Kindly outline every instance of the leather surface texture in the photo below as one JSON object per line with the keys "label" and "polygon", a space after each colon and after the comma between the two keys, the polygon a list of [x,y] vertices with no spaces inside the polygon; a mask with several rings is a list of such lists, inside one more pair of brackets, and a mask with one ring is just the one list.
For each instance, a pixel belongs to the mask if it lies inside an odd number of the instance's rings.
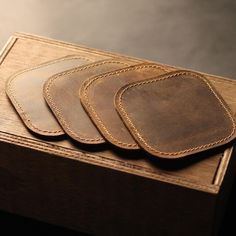
{"label": "leather surface texture", "polygon": [[71,69],[61,73],[55,75],[48,79],[44,86],[44,96],[49,106],[57,118],[62,127],[67,134],[72,138],[82,143],[89,144],[96,144],[102,143],[106,142],[91,120],[81,104],[79,95],[79,91],[82,84],[85,80],[91,77],[99,75],[103,73],[122,68],[127,67],[135,63],[130,60],[116,58],[118,59],[109,59],[96,62],[82,66]]}
{"label": "leather surface texture", "polygon": [[121,87],[134,81],[138,81],[160,75],[164,73],[168,72],[168,70],[162,66],[151,63],[142,63],[142,64],[131,66],[130,67],[118,70],[88,79],[82,86],[80,91],[80,95],[81,101],[86,110],[91,118],[106,140],[118,147],[125,149],[139,149],[139,146],[127,129],[116,110],[114,104],[114,99],[115,95]]}
{"label": "leather surface texture", "polygon": [[54,74],[67,70],[79,65],[88,64],[94,60],[86,57],[74,56],[68,56],[52,61],[51,61],[38,65],[35,67],[17,73],[8,79],[6,87],[6,92],[11,101],[22,120],[27,127],[32,131],[40,135],[49,136],[58,136],[64,134],[63,130],[53,115],[51,111],[48,107],[43,97],[43,85],[48,78]]}
{"label": "leather surface texture", "polygon": [[123,120],[135,139],[143,149],[155,156],[166,158],[177,158],[192,154],[222,145],[229,142],[236,137],[235,126],[235,121],[232,113],[228,106],[207,79],[202,75],[188,71],[177,71],[142,81],[132,83],[121,88],[117,94],[115,101],[116,107]]}

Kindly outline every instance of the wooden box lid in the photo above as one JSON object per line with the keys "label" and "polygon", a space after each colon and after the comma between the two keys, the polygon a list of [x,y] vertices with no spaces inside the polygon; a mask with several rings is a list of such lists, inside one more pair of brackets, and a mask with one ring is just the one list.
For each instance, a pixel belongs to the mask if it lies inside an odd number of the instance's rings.
{"label": "wooden box lid", "polygon": [[[95,58],[106,59],[117,54],[110,53],[45,38],[21,33],[16,33],[11,37],[1,53],[0,60],[0,111],[0,141],[3,148],[5,143],[17,146],[18,154],[22,148],[24,153],[35,152],[35,157],[39,159],[42,152],[42,158],[45,158],[45,154],[53,155],[57,159],[73,160],[75,162],[111,171],[116,175],[138,176],[145,179],[145,181],[154,181],[183,188],[194,190],[212,195],[217,195],[220,191],[222,183],[232,155],[233,149],[232,144],[228,145],[205,152],[183,160],[169,161],[163,161],[147,156],[143,151],[124,151],[116,149],[112,146],[107,144],[96,147],[85,146],[75,142],[64,136],[63,138],[51,140],[42,139],[29,132],[23,124],[11,105],[5,93],[5,85],[6,81],[13,73],[44,62],[69,55],[80,55],[93,54]],[[43,216],[29,213],[22,212],[23,215],[36,217],[44,220]],[[61,219],[53,220],[49,217],[49,221],[46,217],[45,220],[54,223],[62,224]],[[73,224],[64,223],[64,225],[74,228]],[[21,210],[12,209],[13,212],[17,212],[21,214]],[[9,150],[2,153],[12,153]],[[11,207],[7,207],[7,210],[11,211]],[[103,228],[101,232],[107,232]],[[77,170],[72,168],[73,172]],[[22,157],[22,161],[26,160]]]}

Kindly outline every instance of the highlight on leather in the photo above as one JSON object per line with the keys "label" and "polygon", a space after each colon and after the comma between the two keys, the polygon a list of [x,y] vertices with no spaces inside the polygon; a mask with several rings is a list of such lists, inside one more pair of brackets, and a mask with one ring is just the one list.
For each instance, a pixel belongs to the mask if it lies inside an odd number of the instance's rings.
{"label": "highlight on leather", "polygon": [[115,95],[119,89],[125,85],[130,83],[134,81],[138,81],[162,74],[168,72],[164,67],[153,63],[141,63],[143,64],[136,65],[121,69],[91,78],[86,81],[82,86],[80,90],[80,96],[82,104],[95,124],[107,141],[118,147],[125,149],[141,149],[137,143],[132,136],[129,131],[124,124],[117,112],[114,106],[114,99]]}
{"label": "highlight on leather", "polygon": [[201,74],[189,71],[176,71],[167,74],[123,86],[116,95],[115,102],[116,108],[125,124],[135,139],[144,150],[155,156],[165,158],[179,158],[219,146],[229,142],[236,137],[235,126],[235,121],[231,111],[226,103],[206,78]]}
{"label": "highlight on leather", "polygon": [[76,66],[86,64],[93,61],[93,59],[77,56],[67,56],[62,58],[44,63],[32,68],[19,72],[8,79],[6,87],[6,92],[8,96],[22,120],[28,129],[38,134],[46,136],[58,136],[64,134],[63,130],[48,107],[43,97],[43,85],[46,80],[52,75],[72,68]]}
{"label": "highlight on leather", "polygon": [[99,75],[103,73],[123,68],[135,63],[133,61],[125,59],[113,58],[115,59],[108,59],[73,68],[55,75],[49,78],[44,85],[44,96],[49,106],[53,112],[64,131],[72,138],[79,142],[87,144],[98,144],[106,142],[94,124],[91,120],[81,104],[79,96],[79,91],[82,84],[85,80],[91,77]]}

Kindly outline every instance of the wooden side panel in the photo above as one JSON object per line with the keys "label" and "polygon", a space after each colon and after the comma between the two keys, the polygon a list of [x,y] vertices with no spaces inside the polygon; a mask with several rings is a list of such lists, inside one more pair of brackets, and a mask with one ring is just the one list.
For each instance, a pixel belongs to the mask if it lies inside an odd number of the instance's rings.
{"label": "wooden side panel", "polygon": [[0,143],[1,154],[0,163],[0,178],[1,182],[0,195],[0,209],[59,225],[82,231],[94,235],[193,235],[210,236],[212,230],[215,199],[215,195],[169,184],[105,168],[97,168],[96,166],[32,150],[9,144]]}

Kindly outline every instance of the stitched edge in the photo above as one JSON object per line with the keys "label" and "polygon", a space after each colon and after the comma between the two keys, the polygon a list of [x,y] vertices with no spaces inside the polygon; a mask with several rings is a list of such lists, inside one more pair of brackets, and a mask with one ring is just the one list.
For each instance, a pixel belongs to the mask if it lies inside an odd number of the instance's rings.
{"label": "stitched edge", "polygon": [[118,146],[125,148],[133,149],[137,149],[139,148],[138,144],[136,144],[126,143],[118,140],[114,137],[113,136],[106,127],[94,108],[88,96],[88,92],[92,84],[93,85],[94,84],[99,80],[107,78],[108,79],[114,79],[113,75],[119,75],[120,73],[124,73],[130,71],[136,71],[142,69],[148,68],[152,68],[159,69],[165,72],[169,72],[168,70],[163,67],[159,65],[153,64],[148,64],[142,65],[144,64],[140,65],[136,65],[123,69],[117,70],[113,72],[109,72],[99,76],[94,77],[86,81],[87,82],[82,85],[80,92],[81,90],[81,99],[82,103],[85,107],[88,112],[102,133],[108,140]]}
{"label": "stitched edge", "polygon": [[70,57],[71,56],[67,56],[65,57],[47,62],[41,64],[31,68],[23,70],[19,72],[18,72],[9,78],[7,82],[6,91],[9,97],[17,110],[19,110],[19,114],[22,118],[24,122],[27,126],[29,128],[36,132],[38,132],[41,134],[58,134],[56,135],[64,134],[63,130],[57,130],[53,131],[43,130],[34,125],[31,120],[29,114],[26,113],[22,107],[22,106],[18,101],[14,94],[13,84],[15,79],[20,75],[25,73],[31,71],[42,68],[42,67],[49,66],[58,62],[67,61],[67,60],[82,59],[87,61],[91,61],[91,59],[83,57],[78,56],[74,56]]}
{"label": "stitched edge", "polygon": [[56,105],[56,101],[53,98],[50,93],[50,90],[55,83],[55,80],[65,78],[62,76],[67,76],[77,72],[87,70],[96,67],[106,64],[110,63],[113,64],[122,64],[125,66],[129,66],[129,64],[119,61],[106,60],[106,61],[99,62],[79,67],[63,72],[60,73],[53,76],[45,83],[44,87],[45,97],[53,112],[54,112],[64,128],[70,133],[73,138],[78,139],[78,141],[92,142],[97,143],[100,141],[105,141],[104,139],[99,137],[95,138],[90,138],[83,134],[79,134],[73,131],[69,123],[63,116],[61,109]]}
{"label": "stitched edge", "polygon": [[[4,142],[16,144],[20,146],[24,146],[38,150],[48,153],[52,153],[55,155],[60,155],[64,157],[76,159],[89,164],[103,166],[111,168],[120,170],[130,174],[137,174],[139,175],[145,173],[145,176],[151,178],[155,180],[161,181],[172,184],[176,184],[182,187],[185,186],[192,189],[192,188],[210,192],[217,193],[219,188],[217,185],[208,185],[200,183],[189,182],[187,179],[176,176],[172,176],[170,177],[165,174],[161,175],[155,172],[148,168],[144,168],[140,166],[134,165],[128,165],[122,161],[118,161],[100,156],[93,155],[86,153],[81,152],[72,150],[71,149],[58,146],[56,146],[56,150],[54,144],[40,142],[40,143],[34,140],[27,138],[17,136],[11,137],[14,136],[9,134],[1,132],[0,135],[0,140]],[[132,167],[132,172],[129,171]],[[108,164],[107,159],[109,162]]]}
{"label": "stitched edge", "polygon": [[[227,108],[220,98],[213,89],[212,87],[204,77],[200,75],[193,72],[183,71],[179,72],[172,72],[170,75],[153,78],[152,79],[140,82],[136,82],[130,85],[126,86],[124,86],[124,88],[119,91],[116,97],[116,104],[118,108],[118,111],[126,121],[129,126],[131,126],[135,136],[136,136],[138,140],[144,144],[147,149],[148,150],[152,153],[158,154],[161,155],[174,156],[183,154],[198,150],[200,149],[209,148],[212,146],[219,144],[231,138],[235,132],[236,125],[233,117],[231,113]],[[197,147],[193,147],[188,149],[176,152],[167,152],[159,151],[148,144],[147,142],[138,130],[131,120],[124,107],[122,104],[122,98],[127,91],[132,88],[146,84],[157,82],[163,80],[172,78],[180,75],[190,75],[197,78],[198,79],[202,80],[210,91],[216,98],[223,109],[231,121],[232,123],[232,129],[231,133],[227,136],[226,137],[214,142],[207,144],[202,145]]]}

